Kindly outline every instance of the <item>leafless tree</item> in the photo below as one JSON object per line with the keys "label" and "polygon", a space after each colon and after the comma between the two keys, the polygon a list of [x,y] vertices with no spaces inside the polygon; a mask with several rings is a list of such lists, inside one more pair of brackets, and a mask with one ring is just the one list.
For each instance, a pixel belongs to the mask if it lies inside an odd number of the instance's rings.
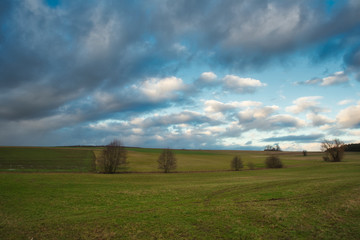
{"label": "leafless tree", "polygon": [[177,161],[175,155],[173,151],[169,149],[164,149],[160,155],[158,159],[158,168],[164,170],[164,174],[165,173],[171,172],[169,171],[172,170],[176,169],[177,165],[176,164]]}
{"label": "leafless tree", "polygon": [[98,160],[98,164],[104,173],[115,173],[119,167],[127,164],[127,153],[126,149],[122,146],[122,144],[120,140],[115,139],[109,144],[105,146]]}
{"label": "leafless tree", "polygon": [[243,163],[240,157],[239,156],[235,156],[231,162],[231,169],[237,171],[238,171],[243,168]]}
{"label": "leafless tree", "polygon": [[343,158],[346,145],[341,141],[338,139],[330,140],[326,140],[326,139],[322,142],[321,146],[321,150],[324,151],[325,155],[323,158],[325,161],[334,162],[338,162],[342,161]]}

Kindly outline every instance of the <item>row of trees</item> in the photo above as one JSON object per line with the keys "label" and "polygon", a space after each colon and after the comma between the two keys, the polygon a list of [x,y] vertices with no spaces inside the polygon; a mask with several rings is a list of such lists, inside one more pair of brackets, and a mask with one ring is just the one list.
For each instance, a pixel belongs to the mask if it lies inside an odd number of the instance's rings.
{"label": "row of trees", "polygon": [[[106,145],[98,156],[93,155],[93,170],[105,173],[115,173],[119,169],[126,168],[127,164],[128,164],[127,159],[127,152],[125,148],[122,144],[120,140],[113,140],[110,144]],[[172,170],[176,169],[177,165],[177,161],[174,152],[169,149],[165,149],[160,155],[158,159],[158,168],[163,170],[166,174]]]}
{"label": "row of trees", "polygon": [[[114,173],[122,168],[126,168],[127,163],[127,152],[120,140],[113,140],[110,144],[106,145],[98,156],[94,156],[94,170],[98,170],[99,172],[110,173]],[[338,139],[331,140],[333,141],[324,140],[321,145],[321,149],[325,154],[323,158],[324,161],[333,162],[340,162],[343,158],[346,145]],[[158,164],[158,168],[162,170],[166,173],[176,169],[177,165],[177,160],[173,151],[169,149],[164,149],[158,158],[157,162]],[[277,155],[272,154],[266,158],[265,163],[266,167],[271,168],[282,168],[283,165],[280,159]],[[244,167],[241,157],[235,156],[232,160],[230,166],[232,170],[238,171]],[[281,151],[279,145],[275,145],[275,147],[269,146],[266,151]],[[249,169],[254,169],[254,163],[249,163],[248,165]],[[304,149],[303,153],[306,157],[307,153]]]}

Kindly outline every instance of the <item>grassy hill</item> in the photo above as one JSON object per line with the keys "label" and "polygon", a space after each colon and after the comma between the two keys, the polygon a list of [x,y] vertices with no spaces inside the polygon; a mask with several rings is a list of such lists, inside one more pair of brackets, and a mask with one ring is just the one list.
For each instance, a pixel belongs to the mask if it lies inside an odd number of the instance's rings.
{"label": "grassy hill", "polygon": [[[0,171],[57,172],[90,172],[93,153],[100,154],[101,148],[81,147],[0,147]],[[252,162],[256,168],[265,168],[264,160],[270,153],[262,151],[237,151],[215,150],[175,150],[178,165],[177,172],[198,171],[222,171],[230,169],[230,161],[235,155],[239,155],[242,159],[247,170],[247,163]],[[157,167],[157,159],[163,149],[128,148],[128,161],[127,172],[161,172]],[[301,152],[278,152],[279,156],[284,163],[285,167],[289,167],[322,164],[322,153],[318,152],[310,152],[306,158]],[[359,153],[347,153],[347,159],[352,159],[352,156],[359,156]]]}
{"label": "grassy hill", "polygon": [[[4,153],[4,148],[0,148],[0,157],[3,170],[8,168],[5,162],[11,159],[13,164],[17,161],[28,167],[30,173],[4,170],[0,175],[0,239],[358,239],[360,233],[360,153],[350,153],[345,156],[344,162],[334,163],[322,162],[321,153],[310,153],[306,158],[300,153],[281,153],[280,157],[287,168],[279,169],[264,169],[264,160],[266,156],[264,152],[222,151],[177,151],[179,173],[172,174],[152,173],[157,171],[156,160],[160,150],[156,149],[129,149],[129,171],[141,173],[123,174],[94,174],[85,172],[94,149],[84,148],[51,148],[48,153],[46,148],[34,152],[20,153],[22,148],[14,148]],[[251,161],[256,164],[257,170],[246,170],[237,172],[229,171],[230,162],[234,154],[239,154],[245,163]],[[47,166],[51,169],[67,160],[61,171],[71,171],[67,173],[58,173],[42,168],[42,172],[34,172],[42,166]],[[46,159],[51,162],[31,168],[38,159]],[[29,155],[33,165],[27,163]]]}

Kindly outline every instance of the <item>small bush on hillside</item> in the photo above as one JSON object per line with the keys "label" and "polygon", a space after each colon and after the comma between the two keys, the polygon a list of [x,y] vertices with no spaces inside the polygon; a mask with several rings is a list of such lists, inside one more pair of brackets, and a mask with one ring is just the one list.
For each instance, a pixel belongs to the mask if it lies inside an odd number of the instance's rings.
{"label": "small bush on hillside", "polygon": [[238,171],[243,168],[243,163],[240,157],[239,156],[235,156],[231,162],[231,169],[237,171]]}
{"label": "small bush on hillside", "polygon": [[162,153],[160,155],[158,159],[158,168],[164,170],[164,174],[165,173],[171,172],[169,171],[172,170],[176,169],[177,165],[176,164],[176,159],[175,155],[173,151],[169,149],[164,149]]}
{"label": "small bush on hillside", "polygon": [[283,165],[279,157],[274,155],[270,155],[272,156],[267,157],[265,161],[265,164],[267,168],[282,168],[283,166]]}
{"label": "small bush on hillside", "polygon": [[252,162],[248,162],[248,164],[247,165],[250,170],[254,170],[255,168],[255,164]]}

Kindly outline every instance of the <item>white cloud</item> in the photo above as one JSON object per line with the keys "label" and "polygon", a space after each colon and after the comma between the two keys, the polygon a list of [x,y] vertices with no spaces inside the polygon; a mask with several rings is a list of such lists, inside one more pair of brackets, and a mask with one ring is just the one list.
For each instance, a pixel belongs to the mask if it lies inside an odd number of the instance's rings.
{"label": "white cloud", "polygon": [[348,76],[342,71],[338,71],[340,72],[335,72],[334,74],[324,78],[322,80],[321,86],[326,86],[339,84],[348,82],[349,80]]}
{"label": "white cloud", "polygon": [[208,100],[204,102],[205,108],[205,112],[214,113],[220,112],[224,112],[228,110],[239,108],[241,108],[258,107],[262,105],[262,103],[261,102],[251,101],[243,101],[239,102],[237,101],[226,103],[221,102],[216,100]]}
{"label": "white cloud", "polygon": [[267,106],[259,108],[249,109],[244,110],[239,112],[238,116],[241,124],[242,121],[243,122],[249,122],[258,119],[264,119],[266,118],[279,109],[279,107],[275,105],[271,106]]}
{"label": "white cloud", "polygon": [[345,99],[339,102],[338,103],[337,105],[347,105],[355,101],[351,99]]}
{"label": "white cloud", "polygon": [[339,71],[324,78],[315,78],[302,82],[297,82],[297,84],[313,85],[320,84],[320,86],[329,86],[341,84],[346,83],[350,80],[349,79],[347,75],[346,75],[344,71]]}
{"label": "white cloud", "polygon": [[287,107],[286,110],[287,112],[291,112],[297,114],[302,113],[300,112],[310,111],[316,113],[325,111],[325,109],[320,107],[319,108],[319,103],[320,102],[316,101],[323,98],[320,96],[309,96],[307,97],[301,97],[293,101],[293,103],[294,105]]}
{"label": "white cloud", "polygon": [[266,86],[268,84],[263,83],[260,81],[256,79],[250,78],[242,78],[238,76],[234,75],[227,75],[223,78],[224,86],[225,88],[239,93],[251,93],[255,92],[258,88]]}
{"label": "white cloud", "polygon": [[135,118],[130,121],[133,126],[139,128],[146,128],[162,126],[179,125],[183,124],[190,123],[193,125],[206,124],[212,124],[216,122],[218,122],[200,113],[193,111],[183,111],[179,113],[168,114],[164,115],[155,115],[150,117],[144,118]]}
{"label": "white cloud", "polygon": [[183,83],[182,79],[174,77],[168,77],[166,78],[150,78],[141,83],[140,86],[138,86],[134,85],[133,88],[138,90],[148,98],[149,98],[149,100],[157,102],[163,100],[176,98],[178,96],[178,92],[186,89],[186,85]]}
{"label": "white cloud", "polygon": [[312,113],[308,113],[310,114],[307,114],[307,119],[311,120],[314,127],[315,126],[321,126],[329,124],[334,122],[335,121],[325,116],[317,114]]}
{"label": "white cloud", "polygon": [[356,104],[358,105],[351,106],[340,111],[338,115],[337,116],[337,120],[342,127],[357,128],[359,128],[360,126],[360,101]]}
{"label": "white cloud", "polygon": [[214,113],[219,112],[223,112],[227,110],[236,108],[236,105],[233,103],[223,103],[216,100],[208,100],[204,102],[205,108],[205,112]]}
{"label": "white cloud", "polygon": [[199,80],[200,78],[200,81],[207,83],[213,83],[215,80],[216,82],[217,76],[215,73],[211,72],[205,72],[201,74]]}

